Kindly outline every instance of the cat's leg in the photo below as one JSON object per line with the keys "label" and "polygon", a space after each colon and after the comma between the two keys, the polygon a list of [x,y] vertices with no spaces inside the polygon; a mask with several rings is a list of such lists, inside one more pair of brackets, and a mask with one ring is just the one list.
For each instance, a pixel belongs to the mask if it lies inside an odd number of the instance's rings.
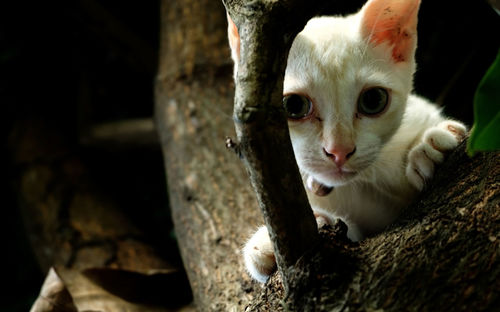
{"label": "cat's leg", "polygon": [[406,175],[410,183],[419,190],[423,189],[427,180],[433,176],[435,165],[441,163],[444,159],[444,154],[449,151],[454,150],[465,136],[467,131],[466,126],[459,122],[450,120],[441,121],[437,126],[429,128],[425,131],[421,142],[411,149],[408,155],[408,163],[406,169]]}
{"label": "cat's leg", "polygon": [[[251,237],[244,246],[243,251],[243,255],[245,266],[250,276],[256,280],[262,283],[266,282],[269,277],[276,269],[276,261],[272,244],[266,226],[261,226]],[[323,214],[319,215],[315,214],[316,220],[318,224],[318,228],[326,224],[332,224],[328,216]]]}
{"label": "cat's leg", "polygon": [[[276,262],[273,248],[266,226],[261,226],[251,237],[244,246],[243,251],[243,255],[246,268],[251,277],[262,283],[266,282],[269,277],[276,269]],[[327,212],[314,210],[314,215],[319,228],[326,224],[333,225],[336,220]]]}
{"label": "cat's leg", "polygon": [[[269,277],[276,269],[276,261],[272,244],[266,226],[261,226],[251,237],[244,246],[243,251],[243,256],[246,269],[252,278],[262,283],[266,282]],[[330,213],[321,209],[313,209],[313,212],[319,229],[320,228],[325,225],[332,225],[335,223],[336,217]],[[351,240],[356,241],[360,240],[362,237],[361,231],[355,225],[349,224],[347,235]]]}

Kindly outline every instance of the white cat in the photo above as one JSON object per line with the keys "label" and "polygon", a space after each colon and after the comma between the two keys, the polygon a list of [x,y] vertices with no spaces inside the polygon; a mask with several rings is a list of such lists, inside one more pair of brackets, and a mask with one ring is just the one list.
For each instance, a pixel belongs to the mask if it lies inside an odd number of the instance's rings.
{"label": "white cat", "polygon": [[[420,0],[369,0],[357,14],[344,17],[321,17],[311,19],[294,41],[289,54],[284,83],[284,107],[288,115],[290,134],[295,156],[307,186],[309,199],[319,225],[333,223],[336,218],[342,219],[348,226],[348,237],[355,241],[381,231],[398,217],[401,210],[408,205],[433,174],[435,165],[443,161],[445,152],[454,149],[466,134],[466,128],[462,123],[446,119],[436,106],[421,98],[411,94],[415,69],[416,29]],[[245,263],[250,276],[264,283],[275,268],[274,252],[265,226],[261,226],[243,248]],[[236,66],[239,58],[239,39],[236,27],[228,17],[230,43]]]}

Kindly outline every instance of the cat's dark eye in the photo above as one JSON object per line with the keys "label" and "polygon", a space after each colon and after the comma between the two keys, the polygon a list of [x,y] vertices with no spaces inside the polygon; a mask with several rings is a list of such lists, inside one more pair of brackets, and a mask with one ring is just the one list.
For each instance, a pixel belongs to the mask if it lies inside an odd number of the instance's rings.
{"label": "cat's dark eye", "polygon": [[371,116],[376,115],[380,113],[385,109],[388,104],[389,100],[389,92],[385,89],[381,87],[373,87],[362,91],[359,97],[357,105],[358,107],[358,112],[364,115]]}
{"label": "cat's dark eye", "polygon": [[287,118],[296,120],[301,119],[306,117],[311,114],[312,108],[312,104],[310,100],[306,96],[297,94],[291,94],[283,97],[283,104],[287,117]]}

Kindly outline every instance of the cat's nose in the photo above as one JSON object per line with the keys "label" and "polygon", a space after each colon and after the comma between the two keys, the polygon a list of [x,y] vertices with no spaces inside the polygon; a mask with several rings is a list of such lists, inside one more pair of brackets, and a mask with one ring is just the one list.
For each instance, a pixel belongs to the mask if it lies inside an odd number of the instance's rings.
{"label": "cat's nose", "polygon": [[339,168],[343,166],[347,160],[353,156],[356,151],[356,146],[335,146],[329,149],[323,148],[323,150],[326,156],[332,160]]}

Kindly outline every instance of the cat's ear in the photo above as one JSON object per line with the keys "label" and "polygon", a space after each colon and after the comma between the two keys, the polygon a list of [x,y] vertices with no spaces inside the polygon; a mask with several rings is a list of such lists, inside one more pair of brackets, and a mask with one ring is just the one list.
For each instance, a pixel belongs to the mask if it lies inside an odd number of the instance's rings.
{"label": "cat's ear", "polygon": [[228,35],[229,43],[231,50],[231,54],[232,58],[236,65],[237,65],[239,60],[240,54],[240,37],[238,32],[238,28],[232,20],[229,14],[226,12],[228,24]]}
{"label": "cat's ear", "polygon": [[361,32],[363,38],[375,46],[384,44],[390,49],[391,57],[395,63],[403,62],[407,62],[413,58],[415,52],[417,39],[417,17],[420,4],[420,0],[369,0],[362,9]]}

